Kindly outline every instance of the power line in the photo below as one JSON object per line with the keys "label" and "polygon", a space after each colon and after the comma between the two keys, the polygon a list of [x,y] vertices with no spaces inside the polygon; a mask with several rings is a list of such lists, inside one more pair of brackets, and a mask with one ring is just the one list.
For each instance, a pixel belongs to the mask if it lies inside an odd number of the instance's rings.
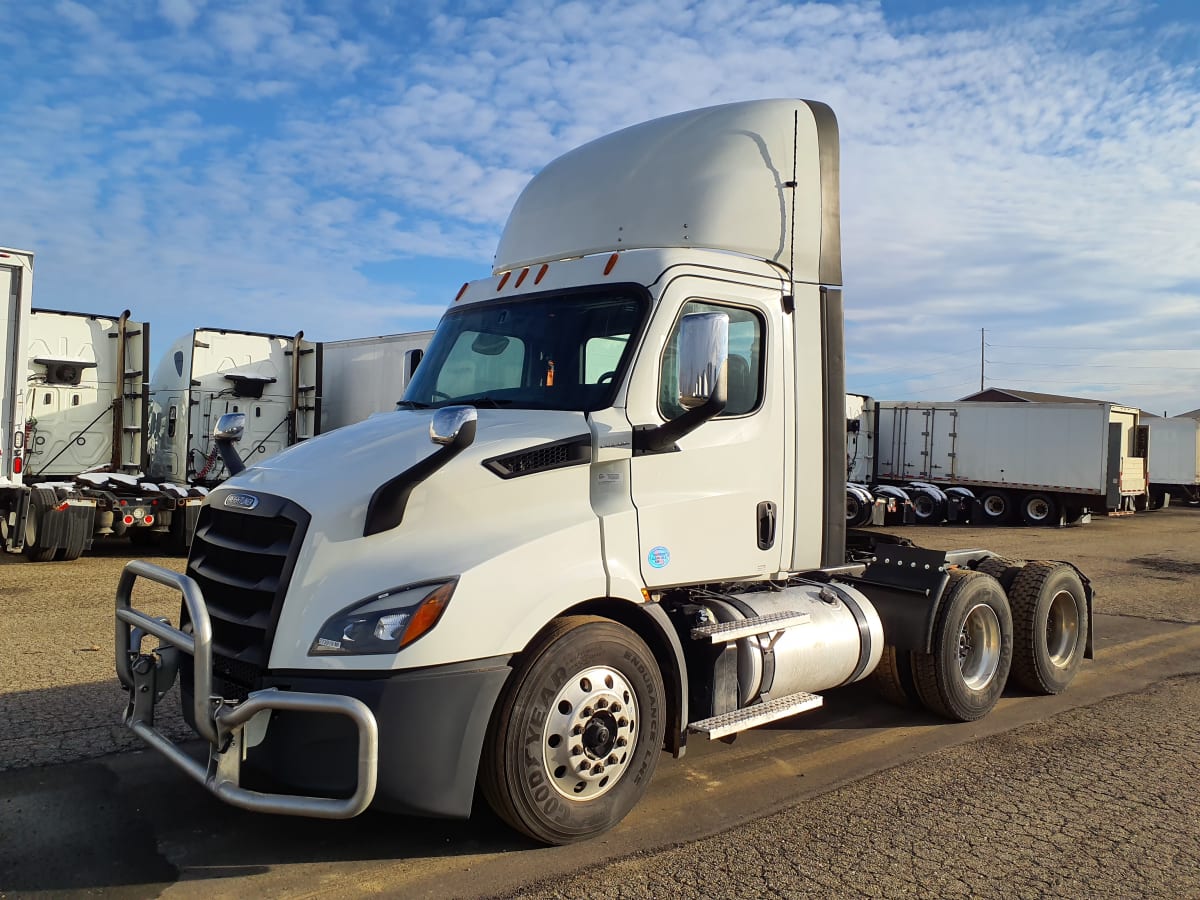
{"label": "power line", "polygon": [[[1104,347],[1092,347],[1053,345],[1017,345],[993,344],[989,342],[985,345],[989,348],[1002,349],[1018,349],[1068,351],[1085,351],[1114,352],[1114,348],[1110,346]],[[1195,353],[1200,352],[1200,347],[1180,348],[1146,347],[1139,348],[1123,348],[1120,352],[1142,351],[1149,352],[1186,352]]]}
{"label": "power line", "polygon": [[1086,368],[1117,369],[1164,369],[1172,371],[1200,371],[1200,367],[1168,365],[1137,365],[1069,363],[1021,362],[987,359],[987,363],[991,365],[1023,366],[1034,367]]}

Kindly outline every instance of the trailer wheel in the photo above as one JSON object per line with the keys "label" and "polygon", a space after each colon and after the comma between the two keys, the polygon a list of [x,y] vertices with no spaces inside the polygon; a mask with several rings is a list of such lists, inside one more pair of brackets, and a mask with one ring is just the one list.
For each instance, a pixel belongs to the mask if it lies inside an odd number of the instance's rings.
{"label": "trailer wheel", "polygon": [[522,655],[492,716],[481,762],[480,787],[489,804],[506,823],[539,842],[561,845],[590,838],[617,825],[643,795],[655,770],[663,741],[665,687],[652,653],[635,633],[611,620],[590,616],[571,616],[554,620]]}
{"label": "trailer wheel", "polygon": [[1073,679],[1083,657],[1088,637],[1088,617],[1085,590],[1077,572],[1068,564],[1034,560],[1017,575],[1009,594],[1012,605],[1014,640],[1012,675],[1021,686],[1036,693],[1057,694],[1064,690]]}
{"label": "trailer wheel", "polygon": [[53,560],[57,549],[55,545],[46,546],[46,519],[57,505],[57,498],[52,488],[34,487],[31,491],[25,527],[25,540],[24,553],[27,558],[36,562],[47,562]]}
{"label": "trailer wheel", "polygon": [[1037,492],[1023,495],[1020,509],[1022,518],[1027,525],[1047,525],[1053,523],[1057,511],[1057,507],[1054,498],[1048,494]]}
{"label": "trailer wheel", "polygon": [[990,712],[1000,698],[1011,665],[1013,650],[1013,622],[1008,600],[996,579],[981,572],[959,570],[952,573],[937,620],[932,654],[913,652],[912,661],[916,689],[924,706],[932,712],[955,721],[977,720]]}
{"label": "trailer wheel", "polygon": [[869,678],[870,683],[883,698],[900,707],[912,708],[922,705],[914,681],[910,652],[898,650],[894,646],[885,645],[878,665]]}
{"label": "trailer wheel", "polygon": [[994,577],[1001,585],[1006,594],[1010,592],[1011,586],[1017,574],[1026,565],[1026,561],[997,556],[981,559],[975,566],[975,570]]}
{"label": "trailer wheel", "polygon": [[1011,495],[1006,491],[995,489],[982,491],[979,498],[981,513],[984,521],[989,524],[1004,524],[1010,522],[1013,517],[1013,501]]}

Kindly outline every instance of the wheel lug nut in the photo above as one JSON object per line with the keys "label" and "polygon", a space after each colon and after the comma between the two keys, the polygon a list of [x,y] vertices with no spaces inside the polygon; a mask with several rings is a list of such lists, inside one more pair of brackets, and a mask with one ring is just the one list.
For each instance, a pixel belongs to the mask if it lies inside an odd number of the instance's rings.
{"label": "wheel lug nut", "polygon": [[589,769],[589,764],[585,761],[578,766],[580,772],[587,772]]}
{"label": "wheel lug nut", "polygon": [[571,748],[570,752],[572,756],[579,756],[583,754],[584,751],[581,745],[577,745]]}
{"label": "wheel lug nut", "polygon": [[610,765],[614,765],[618,763],[619,759],[616,754],[611,754],[606,761]]}
{"label": "wheel lug nut", "polygon": [[620,712],[622,707],[620,703],[613,703],[609,710],[613,713],[617,713]]}
{"label": "wheel lug nut", "polygon": [[577,724],[572,730],[572,735],[577,736],[583,734],[583,727]]}
{"label": "wheel lug nut", "polygon": [[625,747],[627,744],[627,740],[623,737],[619,737],[615,745],[619,747]]}
{"label": "wheel lug nut", "polygon": [[588,706],[583,709],[582,714],[581,714],[583,718],[590,718],[594,713],[592,706]]}
{"label": "wheel lug nut", "polygon": [[605,709],[608,705],[608,701],[603,698],[599,698],[596,703],[596,707],[599,709]]}
{"label": "wheel lug nut", "polygon": [[600,774],[604,772],[604,766],[601,764],[596,764],[592,769],[592,774]]}

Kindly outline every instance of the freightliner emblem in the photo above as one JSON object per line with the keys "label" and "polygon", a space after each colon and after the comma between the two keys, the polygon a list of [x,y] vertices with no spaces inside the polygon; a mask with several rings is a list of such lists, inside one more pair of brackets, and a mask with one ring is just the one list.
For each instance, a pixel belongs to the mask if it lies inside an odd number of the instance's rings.
{"label": "freightliner emblem", "polygon": [[260,499],[255,496],[243,493],[231,493],[226,496],[223,505],[227,507],[233,507],[246,510],[253,510],[258,504]]}

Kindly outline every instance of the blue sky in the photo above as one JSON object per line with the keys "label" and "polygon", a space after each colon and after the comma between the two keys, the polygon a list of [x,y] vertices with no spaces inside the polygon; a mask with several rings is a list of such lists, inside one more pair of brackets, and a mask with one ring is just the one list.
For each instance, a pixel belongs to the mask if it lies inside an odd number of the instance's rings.
{"label": "blue sky", "polygon": [[763,0],[461,3],[390,0],[112,0],[101,2],[0,0],[4,121],[0,243],[37,252],[36,305],[115,314],[126,307],[153,324],[156,350],[197,325],[284,332],[334,339],[431,327],[463,281],[485,275],[509,206],[528,178],[553,157],[592,137],[658,115],[720,102],[768,96],[799,96],[829,101],[840,122],[849,388],[889,399],[947,400],[978,388],[980,329],[986,329],[987,384],[1112,399],[1174,414],[1200,405],[1200,4],[1143,0],[1013,3],[864,2],[780,4]]}

